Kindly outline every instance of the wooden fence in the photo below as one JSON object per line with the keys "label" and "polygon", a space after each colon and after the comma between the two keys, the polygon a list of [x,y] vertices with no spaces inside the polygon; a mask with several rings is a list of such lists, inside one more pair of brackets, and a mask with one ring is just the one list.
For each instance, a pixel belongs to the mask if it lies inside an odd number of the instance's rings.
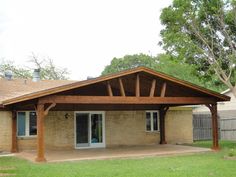
{"label": "wooden fence", "polygon": [[212,135],[211,120],[211,115],[205,114],[194,114],[193,117],[193,140],[208,140],[212,139]]}
{"label": "wooden fence", "polygon": [[221,138],[225,140],[236,140],[236,119],[234,118],[229,118],[227,119],[221,119],[220,122],[221,134]]}
{"label": "wooden fence", "polygon": [[[194,114],[193,117],[193,140],[210,140],[212,139],[211,116],[210,114]],[[219,117],[218,121],[219,129],[219,139],[226,140],[236,140],[236,118],[225,118]]]}

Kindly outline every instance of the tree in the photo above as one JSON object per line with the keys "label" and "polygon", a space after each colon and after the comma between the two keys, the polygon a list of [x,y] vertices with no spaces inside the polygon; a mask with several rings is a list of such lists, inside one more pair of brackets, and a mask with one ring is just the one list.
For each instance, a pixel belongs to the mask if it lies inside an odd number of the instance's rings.
{"label": "tree", "polygon": [[158,63],[158,59],[159,58],[150,56],[143,54],[135,54],[133,55],[126,55],[122,58],[113,58],[110,64],[111,65],[106,66],[103,72],[102,71],[102,75],[113,73],[129,69],[134,68],[140,66],[145,66],[154,69],[156,69],[156,67]]}
{"label": "tree", "polygon": [[180,61],[197,66],[197,69],[203,78],[210,79],[213,77],[218,79],[222,82],[233,92],[236,98],[236,41],[236,4],[235,0],[230,1],[226,0],[174,0],[172,5],[163,9],[160,18],[162,23],[165,27],[161,32],[162,40],[162,44],[165,50],[170,54],[174,56]]}
{"label": "tree", "polygon": [[43,59],[38,59],[40,58],[33,53],[32,54],[31,58],[29,62],[33,63],[37,69],[40,69],[40,75],[41,79],[50,80],[64,80],[68,79],[69,71],[68,72],[67,68],[60,68],[56,66],[51,58]]}
{"label": "tree", "polygon": [[4,73],[7,71],[11,71],[12,72],[14,77],[17,78],[29,79],[32,78],[32,73],[33,69],[40,69],[40,75],[41,79],[46,80],[64,80],[68,79],[68,75],[69,73],[67,69],[65,68],[60,68],[55,65],[52,59],[48,58],[49,59],[38,59],[40,58],[33,54],[32,54],[31,58],[28,64],[33,64],[34,66],[33,68],[28,66],[26,67],[22,67],[15,65],[15,63],[13,61],[5,60],[2,59],[0,63],[0,77],[4,77]]}
{"label": "tree", "polygon": [[124,70],[133,68],[139,66],[144,66],[160,72],[162,72],[180,79],[185,80],[204,87],[217,91],[222,90],[222,84],[216,81],[216,79],[209,81],[206,80],[198,77],[198,72],[195,66],[187,64],[188,63],[180,62],[176,61],[172,56],[164,54],[161,54],[157,56],[151,56],[143,54],[137,54],[133,55],[127,55],[121,58],[115,58],[111,61],[110,65],[106,66],[103,72],[102,71],[102,75],[104,75]]}
{"label": "tree", "polygon": [[2,59],[0,63],[0,77],[3,78],[4,78],[5,72],[7,71],[11,71],[13,73],[14,77],[19,78],[25,79],[28,78],[32,78],[32,73],[28,69],[20,67],[15,65],[13,61],[8,60],[4,60]]}

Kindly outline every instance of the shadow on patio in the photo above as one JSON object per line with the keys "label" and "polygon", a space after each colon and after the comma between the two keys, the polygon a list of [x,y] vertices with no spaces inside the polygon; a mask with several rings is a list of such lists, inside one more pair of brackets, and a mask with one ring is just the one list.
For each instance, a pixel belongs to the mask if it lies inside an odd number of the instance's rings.
{"label": "shadow on patio", "polygon": [[[47,150],[45,155],[46,155],[47,162],[60,162],[67,161],[88,160],[100,160],[104,159],[123,158],[137,158],[151,156],[164,156],[182,154],[188,154],[212,151],[210,150],[212,149],[187,146],[179,145],[172,145],[169,144],[165,145],[159,145],[137,146],[122,147],[110,148],[104,148],[90,149],[68,150]],[[35,160],[36,155],[36,151],[23,151],[21,152],[16,154],[17,157],[20,157],[34,162]]]}

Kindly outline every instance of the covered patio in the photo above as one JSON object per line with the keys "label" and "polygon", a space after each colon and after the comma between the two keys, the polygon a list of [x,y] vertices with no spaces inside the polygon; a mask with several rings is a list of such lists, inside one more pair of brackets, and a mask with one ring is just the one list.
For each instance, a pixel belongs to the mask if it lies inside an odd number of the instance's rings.
{"label": "covered patio", "polygon": [[[69,150],[47,150],[45,151],[45,155],[47,158],[47,162],[58,162],[71,161],[92,160],[97,160],[114,159],[135,158],[139,158],[159,156],[168,156],[188,154],[198,153],[202,153],[211,151],[212,150],[208,148],[192,147],[193,146],[175,145],[166,144],[164,145],[156,145],[134,146],[130,146],[110,148],[99,148],[91,149]],[[16,154],[17,157],[23,158],[33,162],[35,162],[36,151],[23,151],[21,152]]]}
{"label": "covered patio", "polygon": [[[208,151],[209,149],[196,148],[185,146],[165,145],[169,142],[166,138],[166,114],[171,107],[191,105],[204,104],[210,109],[212,116],[212,130],[213,140],[212,149],[219,150],[218,137],[217,106],[217,102],[222,101],[228,101],[230,98],[226,96],[169,76],[143,67],[139,67],[125,71],[84,81],[80,81],[27,94],[3,101],[3,107],[12,111],[12,152],[18,152],[17,121],[17,113],[21,110],[35,110],[37,117],[37,126],[36,147],[34,151],[25,151],[18,154],[33,161],[43,162],[47,161],[51,162],[56,161],[94,159],[102,159],[135,157],[176,154]],[[147,111],[158,110],[159,122],[158,124],[159,128],[157,135],[161,138],[155,140],[157,145],[159,143],[163,145],[130,147],[118,148],[109,148],[104,140],[105,131],[104,118],[102,113],[85,114],[91,116],[83,120],[89,121],[84,127],[81,122],[77,123],[76,111],[82,111],[78,115],[78,120],[82,120],[83,111]],[[69,145],[74,149],[66,150],[51,150],[45,148],[45,139],[48,138],[45,134],[45,123],[48,118],[48,113],[54,111],[63,112],[63,120],[74,120],[74,133],[75,141]],[[98,139],[91,138],[93,120],[100,120],[99,128]],[[82,133],[78,131],[87,126],[89,123],[89,132],[86,128],[86,143],[79,143],[80,139]],[[89,146],[100,143],[105,149],[82,149],[76,150],[77,147]],[[51,132],[51,141],[59,136]],[[132,130],[136,127],[133,125],[128,127]],[[143,133],[146,134],[146,129],[142,128]],[[71,127],[64,130],[73,129],[73,127]],[[154,120],[152,115],[152,126]],[[120,122],[113,125],[118,126]],[[59,125],[59,120],[55,124]],[[67,123],[62,125],[67,127]],[[70,114],[64,111],[70,111]],[[140,139],[146,139],[141,136]],[[122,126],[120,131],[122,134]],[[182,123],[183,127],[186,124]],[[128,142],[133,139],[129,139]]]}

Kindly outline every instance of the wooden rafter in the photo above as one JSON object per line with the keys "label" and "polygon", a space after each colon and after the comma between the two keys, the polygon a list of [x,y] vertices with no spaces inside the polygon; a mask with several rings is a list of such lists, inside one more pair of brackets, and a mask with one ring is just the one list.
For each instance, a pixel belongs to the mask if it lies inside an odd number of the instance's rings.
{"label": "wooden rafter", "polygon": [[154,97],[156,85],[156,79],[153,79],[150,91],[150,95],[148,96],[153,97]]}
{"label": "wooden rafter", "polygon": [[161,95],[159,96],[164,97],[165,97],[166,91],[166,82],[164,82],[161,89]]}
{"label": "wooden rafter", "polygon": [[119,80],[119,83],[121,96],[126,96],[123,84],[122,78],[117,79]]}
{"label": "wooden rafter", "polygon": [[108,94],[109,96],[113,96],[113,94],[110,82],[108,80],[107,84],[107,88]]}
{"label": "wooden rafter", "polygon": [[48,103],[55,103],[76,104],[92,104],[90,103],[97,104],[208,104],[213,103],[216,101],[214,99],[207,97],[139,97],[125,96],[127,97],[119,96],[115,96],[111,97],[107,96],[69,96],[57,95],[59,96],[53,95],[55,96],[50,96],[42,98],[39,99],[39,103],[43,104]]}
{"label": "wooden rafter", "polygon": [[138,73],[136,76],[136,88],[135,86],[136,90],[136,97],[140,97],[140,78]]}

